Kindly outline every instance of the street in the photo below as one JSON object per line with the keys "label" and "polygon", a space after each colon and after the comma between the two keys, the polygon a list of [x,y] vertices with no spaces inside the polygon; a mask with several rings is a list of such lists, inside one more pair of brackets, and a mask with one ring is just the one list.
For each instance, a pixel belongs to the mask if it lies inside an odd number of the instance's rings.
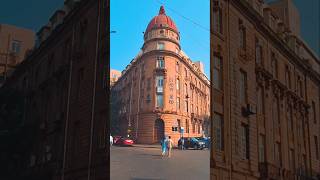
{"label": "street", "polygon": [[111,180],[181,180],[209,180],[210,170],[210,159],[209,161],[210,151],[206,149],[204,150],[195,150],[191,149],[182,151],[175,149],[173,150],[171,158],[166,157],[162,159],[161,154],[160,145],[135,145],[132,147],[124,147],[112,146],[110,149],[111,158],[110,159]]}

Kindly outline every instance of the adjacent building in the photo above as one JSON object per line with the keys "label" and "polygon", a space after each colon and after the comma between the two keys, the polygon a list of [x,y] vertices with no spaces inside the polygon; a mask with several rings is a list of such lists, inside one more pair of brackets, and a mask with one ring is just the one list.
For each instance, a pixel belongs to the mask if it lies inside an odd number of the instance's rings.
{"label": "adjacent building", "polygon": [[319,58],[300,37],[299,13],[291,0],[280,0],[271,4],[267,4],[260,0],[213,0],[211,4],[211,53],[212,61],[211,65],[213,84],[213,105],[211,110],[213,127],[213,147],[211,151],[211,175],[213,180],[228,179],[237,180],[272,179],[277,180],[312,179],[320,176],[320,65]]}
{"label": "adjacent building", "polygon": [[33,49],[35,41],[35,33],[31,30],[5,24],[0,24],[0,87],[9,75],[10,76],[14,70],[17,64],[21,63],[21,62],[25,57],[29,51]]}
{"label": "adjacent building", "polygon": [[[108,108],[107,79],[109,72],[107,67],[109,48],[108,42],[110,33],[106,30],[110,21],[106,15],[109,11],[109,1],[103,0],[88,0],[84,1],[66,0],[63,8],[54,13],[47,24],[41,28],[37,34],[38,42],[36,47],[17,68],[12,75],[6,81],[1,90],[14,90],[20,92],[24,98],[24,111],[22,123],[18,125],[27,130],[32,129],[31,134],[26,136],[33,136],[32,140],[28,142],[28,148],[23,149],[23,153],[16,156],[15,162],[10,162],[16,166],[7,167],[17,179],[71,180],[76,179],[108,179],[109,175],[107,145],[107,120]],[[26,140],[25,136],[20,139]]]}
{"label": "adjacent building", "polygon": [[167,15],[163,6],[161,6],[159,14],[152,19],[148,25],[144,33],[144,43],[139,53],[130,63],[123,72],[121,76],[112,88],[114,95],[120,103],[119,109],[116,113],[117,118],[113,118],[113,122],[118,120],[120,135],[132,137],[138,143],[154,143],[158,142],[165,136],[171,136],[175,144],[181,136],[188,137],[209,136],[210,98],[210,82],[204,73],[203,64],[200,62],[193,62],[182,50],[180,43],[180,34],[177,27],[172,19]]}
{"label": "adjacent building", "polygon": [[110,87],[111,87],[117,82],[121,75],[121,71],[115,70],[114,69],[110,69]]}

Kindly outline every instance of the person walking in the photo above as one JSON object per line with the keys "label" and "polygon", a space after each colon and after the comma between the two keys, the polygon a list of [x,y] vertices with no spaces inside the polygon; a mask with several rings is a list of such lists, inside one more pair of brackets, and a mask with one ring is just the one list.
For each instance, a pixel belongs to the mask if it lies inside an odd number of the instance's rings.
{"label": "person walking", "polygon": [[181,141],[181,150],[184,150],[184,138],[182,136]]}
{"label": "person walking", "polygon": [[171,138],[171,136],[169,136],[169,139],[167,141],[168,155],[169,159],[171,156],[173,146],[173,142]]}
{"label": "person walking", "polygon": [[161,147],[162,153],[162,157],[166,155],[167,145],[167,144],[165,136],[161,141]]}

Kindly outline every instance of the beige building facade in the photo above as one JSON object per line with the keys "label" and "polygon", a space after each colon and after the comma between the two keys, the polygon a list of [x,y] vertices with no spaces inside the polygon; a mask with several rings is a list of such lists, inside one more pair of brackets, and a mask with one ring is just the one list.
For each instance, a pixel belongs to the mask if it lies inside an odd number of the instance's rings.
{"label": "beige building facade", "polygon": [[171,136],[175,144],[181,136],[190,137],[208,136],[209,132],[210,100],[210,82],[204,73],[202,62],[194,63],[182,50],[180,43],[180,34],[175,24],[170,17],[166,15],[164,7],[161,7],[158,15],[151,20],[144,34],[144,43],[139,53],[131,62],[123,72],[119,79],[112,89],[120,99],[122,105],[119,111],[119,122],[121,130],[121,135],[132,137],[138,143],[154,143],[158,142],[165,136]]}
{"label": "beige building facade", "polygon": [[211,55],[212,59],[211,68],[212,72],[211,77],[214,85],[212,89],[213,97],[212,119],[213,147],[211,151],[211,179],[216,180],[228,179],[237,180],[271,179],[276,180],[284,179],[288,180],[316,178],[320,176],[319,138],[320,134],[320,63],[319,59],[299,36],[299,21],[295,21],[299,16],[291,0],[283,0],[279,3],[266,4],[259,0],[213,0],[211,4]]}
{"label": "beige building facade", "polygon": [[13,71],[16,67],[17,64],[21,63],[21,62],[25,57],[28,51],[30,51],[34,48],[35,40],[35,34],[32,30],[21,28],[15,26],[4,24],[0,24],[0,86],[7,78]]}

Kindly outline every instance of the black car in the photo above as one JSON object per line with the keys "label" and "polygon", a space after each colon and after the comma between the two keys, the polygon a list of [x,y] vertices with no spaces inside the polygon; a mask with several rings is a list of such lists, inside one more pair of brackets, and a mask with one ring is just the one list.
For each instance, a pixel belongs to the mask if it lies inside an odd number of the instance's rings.
{"label": "black car", "polygon": [[[183,138],[184,140],[184,145],[183,147],[187,149],[189,148],[198,149],[202,149],[206,148],[206,144],[203,140],[199,140],[193,137],[185,137]],[[180,138],[178,142],[178,146],[181,150],[182,144],[182,138]]]}

